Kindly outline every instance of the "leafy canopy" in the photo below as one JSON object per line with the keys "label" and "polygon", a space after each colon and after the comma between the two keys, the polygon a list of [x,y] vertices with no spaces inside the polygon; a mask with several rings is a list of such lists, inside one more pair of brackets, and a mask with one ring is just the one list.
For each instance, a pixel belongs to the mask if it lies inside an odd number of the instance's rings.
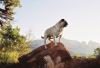
{"label": "leafy canopy", "polygon": [[[20,6],[20,0],[0,0],[0,4],[3,4],[4,6],[3,10],[1,7],[0,10],[0,26],[1,24],[0,31],[0,62],[7,63],[13,63],[18,62],[18,58],[22,55],[28,53],[30,50],[30,46],[29,48],[30,42],[30,41],[26,39],[26,37],[22,35],[20,35],[20,28],[17,27],[15,28],[12,27],[11,23],[14,18],[13,16],[14,14],[14,10],[15,8]],[[4,20],[6,21],[3,21]]]}

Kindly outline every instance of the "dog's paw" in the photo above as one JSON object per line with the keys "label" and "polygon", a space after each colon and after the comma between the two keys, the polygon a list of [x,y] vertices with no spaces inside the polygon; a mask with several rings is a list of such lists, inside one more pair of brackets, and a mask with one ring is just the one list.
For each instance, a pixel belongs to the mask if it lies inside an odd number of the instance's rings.
{"label": "dog's paw", "polygon": [[46,44],[45,46],[44,46],[46,50],[47,48]]}
{"label": "dog's paw", "polygon": [[57,45],[56,41],[55,43],[54,43],[56,47]]}

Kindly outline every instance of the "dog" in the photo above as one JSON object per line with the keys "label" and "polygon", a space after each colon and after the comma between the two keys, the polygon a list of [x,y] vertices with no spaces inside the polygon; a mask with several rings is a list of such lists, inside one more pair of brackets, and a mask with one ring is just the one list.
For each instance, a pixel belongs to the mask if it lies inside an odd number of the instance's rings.
{"label": "dog", "polygon": [[43,37],[44,41],[45,49],[47,49],[46,42],[47,39],[51,40],[49,39],[54,39],[54,44],[55,42],[55,38],[58,38],[59,36],[59,43],[62,35],[61,34],[62,30],[63,32],[64,26],[65,28],[68,24],[66,20],[65,19],[61,19],[60,21],[53,26],[47,29],[44,33],[44,37],[41,36],[42,39]]}

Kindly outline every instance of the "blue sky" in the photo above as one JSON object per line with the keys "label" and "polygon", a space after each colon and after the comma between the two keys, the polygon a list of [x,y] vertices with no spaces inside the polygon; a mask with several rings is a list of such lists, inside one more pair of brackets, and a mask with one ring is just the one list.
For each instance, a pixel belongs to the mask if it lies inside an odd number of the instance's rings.
{"label": "blue sky", "polygon": [[18,25],[21,29],[21,34],[25,34],[24,35],[31,31],[31,33],[32,37],[36,39],[40,39],[46,29],[51,26],[58,22],[59,20],[63,18],[66,19],[69,24],[68,27],[65,28],[63,32],[63,37],[67,39],[83,41],[87,41],[91,40],[95,41],[100,42],[100,37],[99,39],[100,33],[100,29],[99,31],[100,27],[100,0],[23,0],[21,1],[22,7],[17,9],[16,12],[15,18],[16,17],[13,23],[13,25]]}

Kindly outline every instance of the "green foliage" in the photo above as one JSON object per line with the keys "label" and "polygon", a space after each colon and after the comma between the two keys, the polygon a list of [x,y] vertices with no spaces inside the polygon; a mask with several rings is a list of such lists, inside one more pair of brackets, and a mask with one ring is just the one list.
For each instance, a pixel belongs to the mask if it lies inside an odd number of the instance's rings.
{"label": "green foliage", "polygon": [[4,0],[4,4],[7,5],[11,6],[16,7],[20,6],[20,0]]}
{"label": "green foliage", "polygon": [[8,14],[6,14],[9,19],[12,20],[13,20],[13,16],[14,12],[13,13],[14,8],[18,7],[19,5],[20,7],[20,0],[4,0],[5,9],[7,10],[6,13]]}
{"label": "green foliage", "polygon": [[[15,45],[19,43],[21,43],[23,42],[18,39],[20,39],[24,36],[20,36],[19,31],[19,29],[17,28],[12,28],[12,26],[10,25],[6,27],[3,27],[1,31],[0,32],[2,37],[0,43],[2,46],[2,47],[6,47],[4,46],[9,47],[13,47],[11,46]],[[17,39],[16,40],[16,38],[17,38]]]}
{"label": "green foliage", "polygon": [[[1,3],[0,4],[3,4],[4,5],[4,9],[0,8],[0,19],[1,17],[0,22],[1,27],[0,30],[0,62],[7,63],[14,63],[18,62],[18,58],[24,54],[28,53],[30,51],[29,44],[30,46],[30,41],[25,38],[27,37],[20,35],[20,28],[16,27],[17,28],[13,28],[11,24],[10,24],[13,19],[14,19],[13,14],[14,16],[14,10],[15,8],[20,6],[20,0],[0,0],[0,2],[3,2]],[[2,19],[5,19],[5,21],[2,21]],[[5,23],[7,24],[4,24]],[[2,25],[3,24],[5,25]]]}
{"label": "green foliage", "polygon": [[8,63],[17,63],[18,61],[19,53],[16,51],[8,52],[10,51],[6,52],[0,52],[0,62],[5,63],[5,62]]}
{"label": "green foliage", "polygon": [[20,7],[21,5],[20,4],[20,0],[0,0],[0,4],[1,4],[5,7],[3,8],[4,9],[0,8],[0,17],[6,20],[6,24],[8,20],[9,21],[10,21],[14,19],[13,14],[14,16],[14,10],[16,7]]}
{"label": "green foliage", "polygon": [[94,55],[95,55],[97,59],[100,59],[100,48],[96,48],[94,51]]}
{"label": "green foliage", "polygon": [[22,55],[28,53],[30,51],[29,44],[30,46],[30,41],[27,41],[26,37],[25,37],[21,35],[20,34],[20,29],[18,27],[14,28],[13,29],[11,25],[6,25],[8,26],[3,26],[1,31],[0,29],[0,48],[1,46],[0,53],[0,62],[5,62],[9,63],[14,62],[18,62],[18,58]]}

